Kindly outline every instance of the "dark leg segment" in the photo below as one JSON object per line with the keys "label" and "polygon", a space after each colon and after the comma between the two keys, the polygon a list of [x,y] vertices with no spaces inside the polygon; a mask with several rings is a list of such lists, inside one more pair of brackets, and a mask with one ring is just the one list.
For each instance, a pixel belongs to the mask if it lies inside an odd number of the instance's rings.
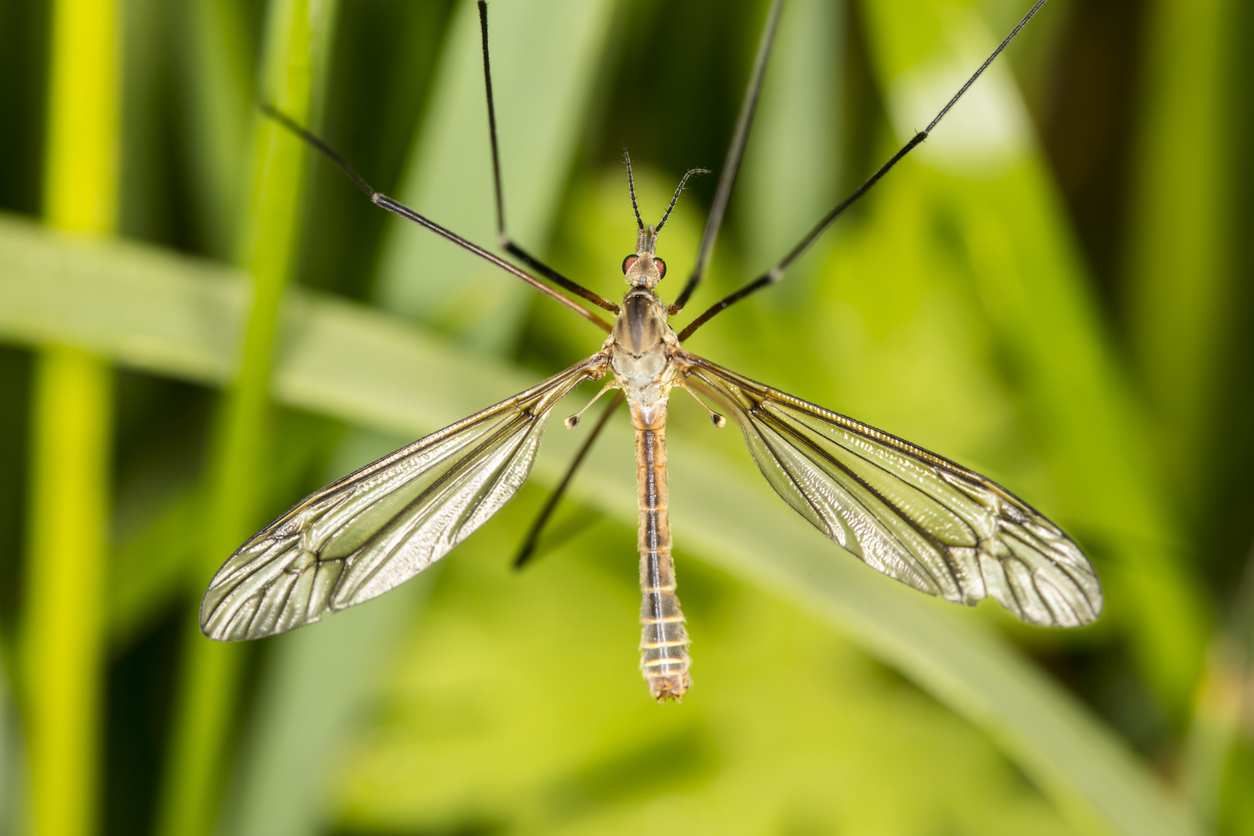
{"label": "dark leg segment", "polygon": [[554,283],[606,310],[617,313],[619,309],[618,305],[570,280],[528,253],[510,239],[505,230],[502,182],[501,178],[497,132],[489,56],[487,10],[486,0],[479,0],[478,5],[481,28],[483,61],[495,190],[498,242],[501,247]]}
{"label": "dark leg segment", "polygon": [[624,401],[624,395],[619,391],[608,405],[571,463],[562,479],[544,507],[534,521],[513,563],[514,569],[521,569],[533,557],[539,538],[585,457],[598,438],[611,416]]}
{"label": "dark leg segment", "polygon": [[754,64],[733,135],[720,176],[715,195],[704,231],[696,263],[686,285],[668,311],[673,314],[682,310],[703,277],[724,217],[741,161],[755,112],[784,0],[774,0],[768,12],[765,27],[760,40]]}
{"label": "dark leg segment", "polygon": [[549,297],[579,314],[607,332],[612,329],[609,324],[582,306],[527,273],[420,214],[416,211],[377,191],[348,163],[319,138],[286,115],[269,105],[261,105],[261,111],[300,138],[342,170],[376,205],[425,228],[517,277]]}
{"label": "dark leg segment", "polygon": [[[734,293],[722,299],[703,313],[680,332],[679,338],[682,342],[717,314],[755,292],[780,280],[787,269],[846,209],[858,200],[904,157],[925,140],[935,127],[1044,4],[1048,0],[1038,0],[992,53],[944,106],[926,128],[915,135],[862,185],[820,220],[775,266]],[[684,293],[672,308],[673,313],[687,300],[689,289],[695,286],[699,271],[690,282]],[[746,95],[748,101],[750,91],[756,98],[756,91],[752,87],[755,81],[760,85],[760,79],[755,79]],[[732,145],[740,138],[738,133]]]}

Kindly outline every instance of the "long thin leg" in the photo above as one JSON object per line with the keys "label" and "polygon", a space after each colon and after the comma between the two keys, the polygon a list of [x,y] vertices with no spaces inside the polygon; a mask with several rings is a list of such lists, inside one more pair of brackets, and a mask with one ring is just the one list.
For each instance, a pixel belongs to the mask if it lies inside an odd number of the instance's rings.
{"label": "long thin leg", "polygon": [[739,168],[756,108],[784,0],[774,0],[768,12],[765,27],[760,40],[754,64],[733,135],[720,176],[719,181],[704,231],[696,263],[685,287],[669,309],[671,315],[682,310],[703,277],[723,220]]}
{"label": "long thin leg", "polygon": [[682,342],[717,314],[757,291],[778,281],[792,264],[843,212],[871,189],[892,168],[904,157],[925,140],[943,118],[1047,1],[1038,0],[1000,44],[944,106],[926,128],[916,134],[865,182],[819,221],[775,266],[737,291],[722,299],[699,316],[680,332],[679,338]]}
{"label": "long thin leg", "polygon": [[349,164],[319,138],[286,115],[269,105],[263,104],[261,108],[263,112],[322,154],[338,167],[377,205],[399,216],[418,224],[519,278],[544,294],[574,311],[607,332],[611,331],[611,326],[597,315],[525,272],[429,219],[410,208],[376,190]]}
{"label": "long thin leg", "polygon": [[610,417],[624,400],[621,390],[606,408],[568,468],[566,473],[544,507],[534,521],[513,563],[515,569],[520,569],[532,558],[540,536],[584,459],[608,422]]}
{"label": "long thin leg", "polygon": [[531,255],[509,238],[505,230],[502,184],[494,103],[489,56],[487,6],[485,0],[479,0],[478,5],[481,28],[484,75],[489,122],[496,204],[498,244],[505,250],[556,284],[606,310],[618,314],[619,306],[562,275]]}

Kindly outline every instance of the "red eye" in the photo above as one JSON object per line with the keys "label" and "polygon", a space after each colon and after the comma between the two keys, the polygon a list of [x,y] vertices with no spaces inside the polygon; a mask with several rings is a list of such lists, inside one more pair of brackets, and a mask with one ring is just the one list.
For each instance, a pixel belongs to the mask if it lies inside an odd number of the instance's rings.
{"label": "red eye", "polygon": [[623,260],[622,269],[625,275],[628,271],[635,263],[638,259],[637,255],[633,254],[628,256]]}
{"label": "red eye", "polygon": [[662,259],[654,257],[654,262],[658,269],[659,273],[659,280],[665,276],[666,272],[666,264]]}

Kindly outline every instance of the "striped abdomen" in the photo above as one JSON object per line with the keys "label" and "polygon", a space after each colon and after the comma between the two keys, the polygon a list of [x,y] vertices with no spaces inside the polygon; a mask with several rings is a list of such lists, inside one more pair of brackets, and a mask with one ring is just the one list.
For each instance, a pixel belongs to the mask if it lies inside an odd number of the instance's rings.
{"label": "striped abdomen", "polygon": [[632,403],[632,416],[635,427],[638,477],[640,574],[643,599],[642,610],[641,669],[656,700],[681,699],[691,682],[689,675],[688,639],[677,595],[667,508],[667,488],[665,434],[666,402],[662,401],[643,408]]}

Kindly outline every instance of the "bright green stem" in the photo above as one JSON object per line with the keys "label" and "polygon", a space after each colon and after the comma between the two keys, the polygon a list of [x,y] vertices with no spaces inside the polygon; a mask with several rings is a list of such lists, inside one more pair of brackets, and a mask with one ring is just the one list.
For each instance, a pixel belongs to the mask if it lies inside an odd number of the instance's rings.
{"label": "bright green stem", "polygon": [[109,458],[112,388],[108,364],[71,347],[48,347],[37,359],[34,392],[30,537],[24,630],[26,729],[31,765],[32,814],[36,833],[74,836],[95,832],[99,751],[103,630],[102,607],[108,511]]}
{"label": "bright green stem", "polygon": [[[75,836],[94,832],[97,819],[103,631],[102,616],[108,517],[112,381],[107,363],[75,349],[49,345],[41,351],[36,363],[33,398],[29,540],[23,632],[25,721],[31,768],[31,818],[36,833]],[[119,86],[117,9],[110,0],[60,0],[53,9],[48,127],[44,195],[46,223],[76,235],[109,235],[116,226],[118,195]]]}
{"label": "bright green stem", "polygon": [[[304,158],[304,145],[270,120],[258,117],[254,136],[251,196],[239,259],[253,277],[253,299],[244,334],[238,373],[223,401],[210,462],[207,525],[202,537],[205,550],[192,585],[202,591],[212,574],[256,526],[258,484],[262,479],[263,443],[270,400],[270,378],[282,296],[293,271]],[[162,798],[158,832],[170,836],[194,836],[212,833],[228,749],[242,647],[214,644],[189,625],[165,794]],[[308,123],[313,106],[313,70],[325,57],[332,3],[315,0],[275,0],[270,6],[261,83],[263,98],[299,122]]]}

